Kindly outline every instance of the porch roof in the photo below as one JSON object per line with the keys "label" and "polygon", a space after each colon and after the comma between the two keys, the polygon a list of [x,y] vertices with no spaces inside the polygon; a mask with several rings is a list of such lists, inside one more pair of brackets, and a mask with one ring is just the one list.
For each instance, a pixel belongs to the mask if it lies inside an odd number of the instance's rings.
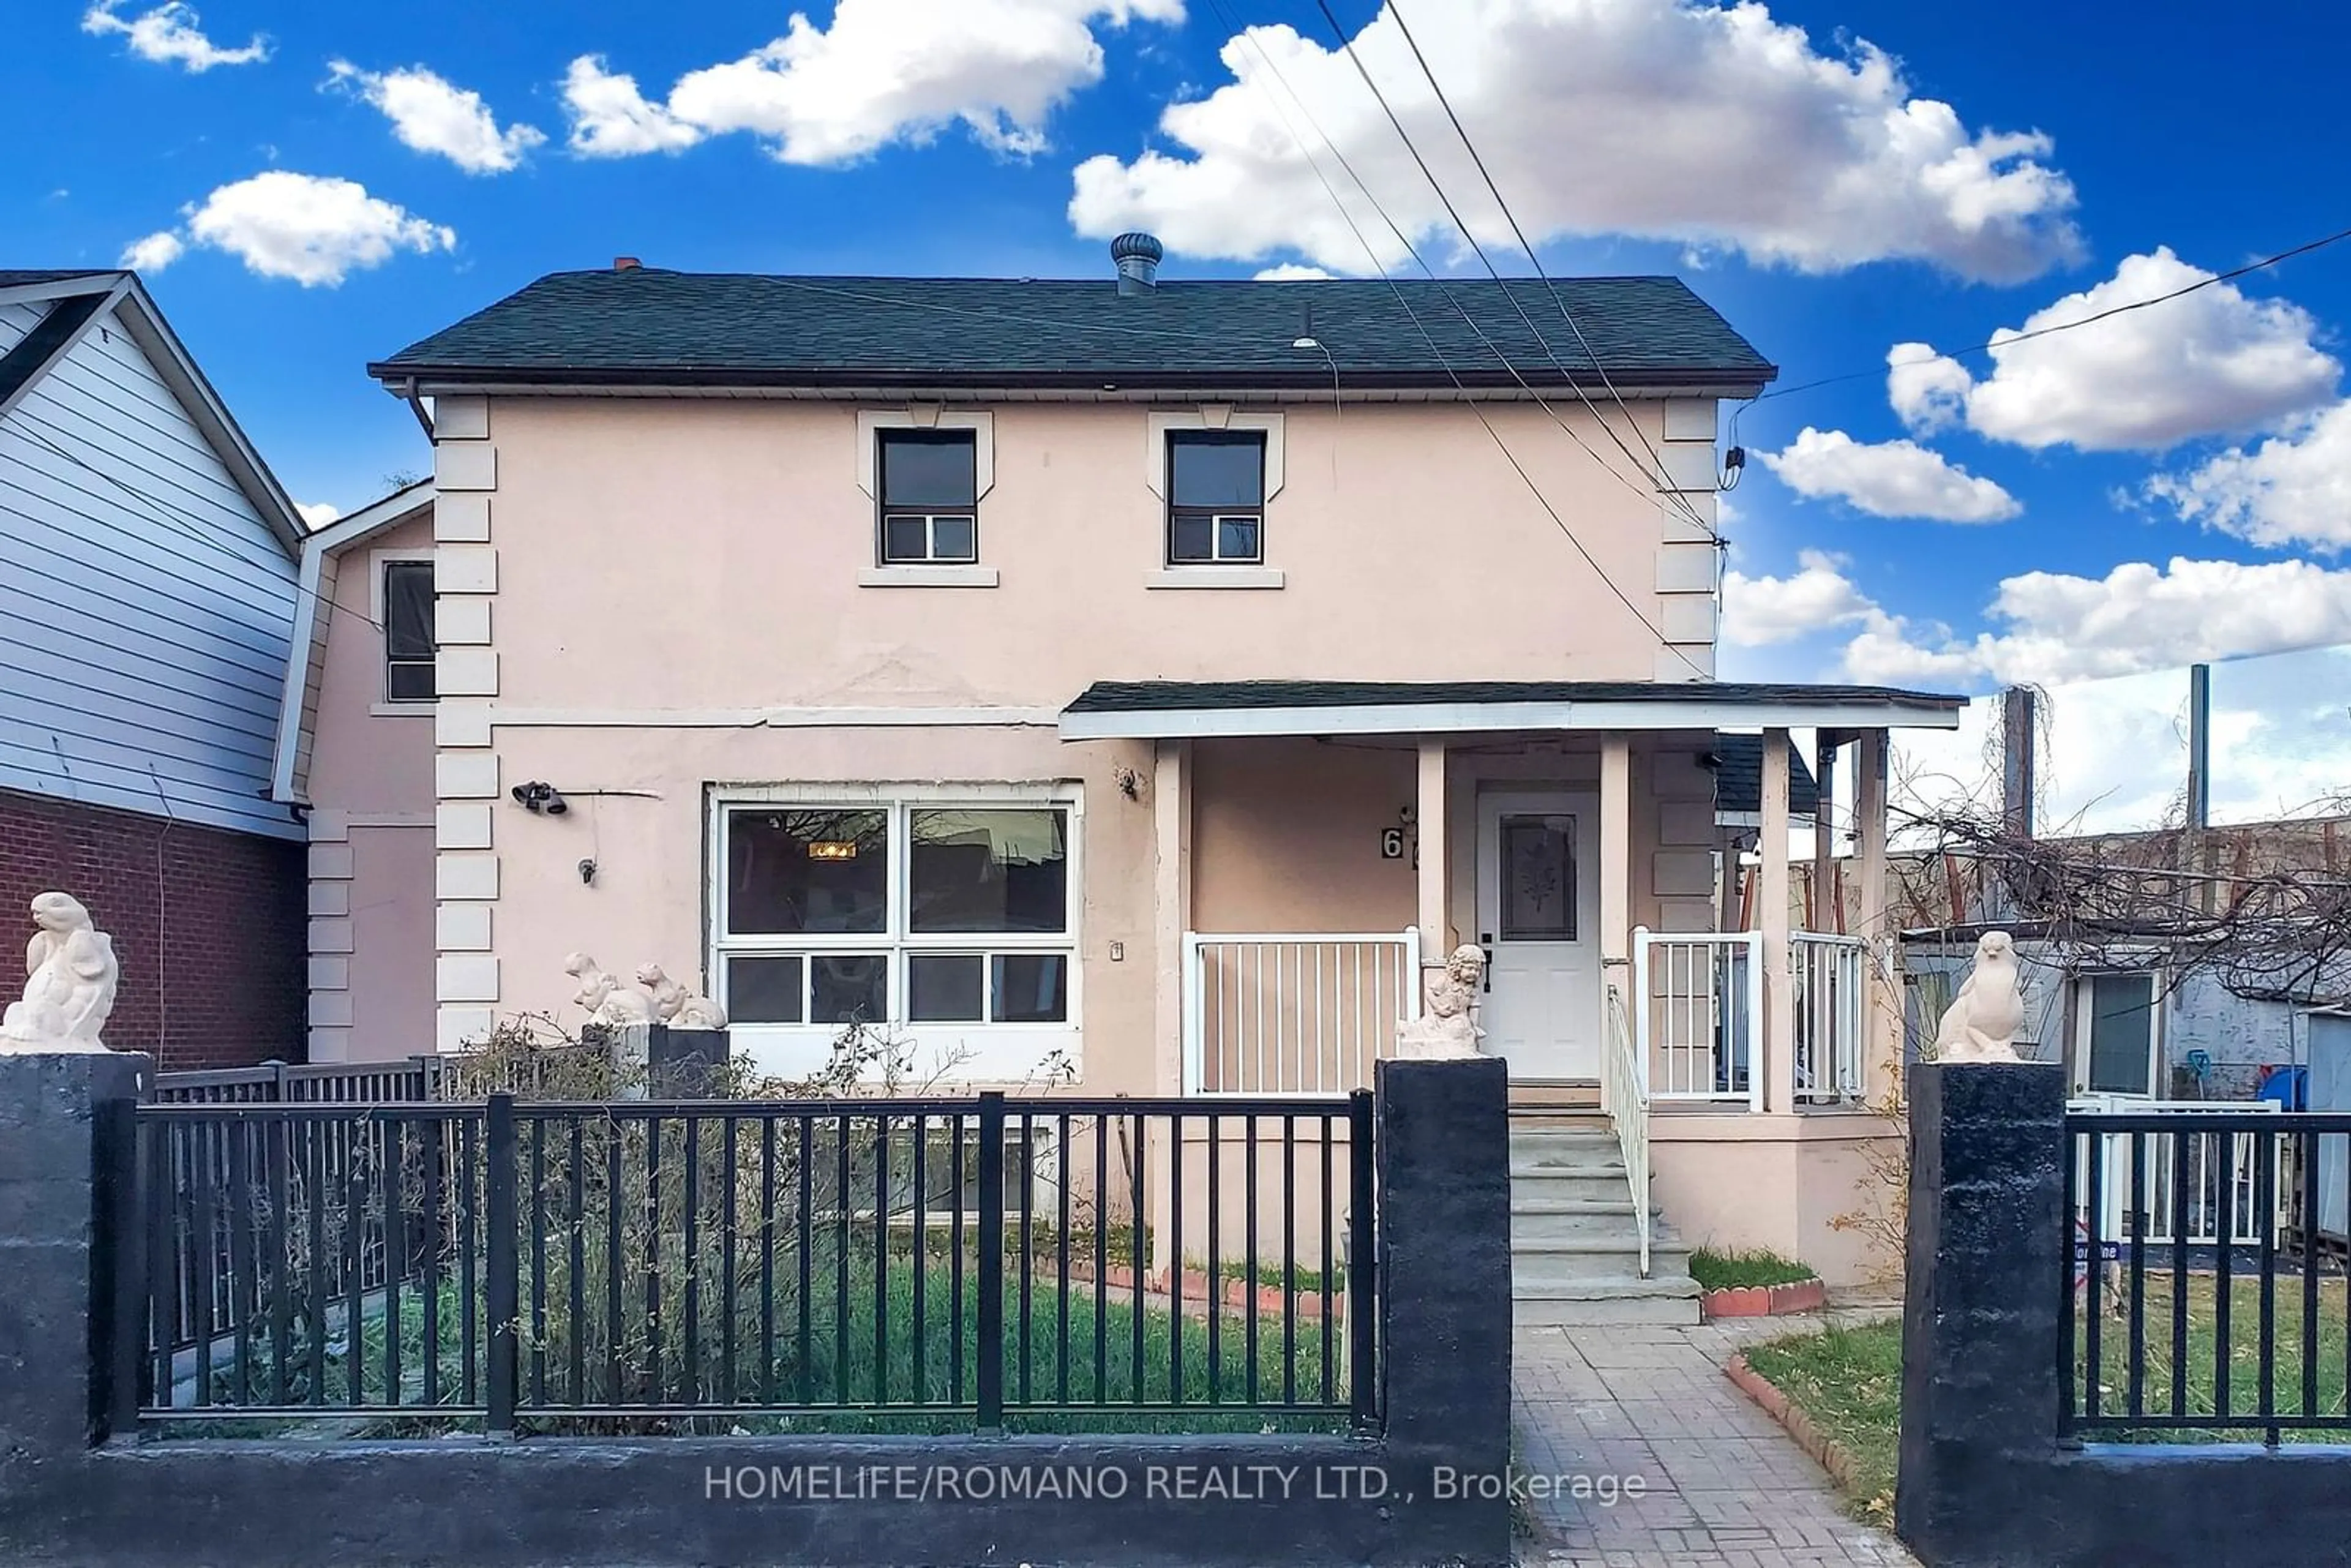
{"label": "porch roof", "polygon": [[1543,731],[1709,730],[1729,728],[1956,728],[1968,697],[1876,686],[1711,682],[1442,682],[1250,681],[1210,682],[1096,682],[1062,710],[1061,739],[1234,737],[1257,736],[1429,735],[1524,730]]}

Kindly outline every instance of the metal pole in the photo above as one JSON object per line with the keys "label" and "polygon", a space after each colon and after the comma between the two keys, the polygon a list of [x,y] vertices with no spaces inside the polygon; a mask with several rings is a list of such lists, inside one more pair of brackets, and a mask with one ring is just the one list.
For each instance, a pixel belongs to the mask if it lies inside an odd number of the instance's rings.
{"label": "metal pole", "polygon": [[486,1431],[493,1437],[513,1436],[518,1377],[519,1261],[517,1176],[517,1142],[512,1093],[494,1092],[487,1097],[486,1115],[486,1302],[490,1331],[486,1372]]}
{"label": "metal pole", "polygon": [[2031,686],[2010,686],[2002,695],[2001,812],[2003,830],[2013,837],[2031,838],[2034,831],[2033,802],[2037,786],[2037,738],[2038,695]]}
{"label": "metal pole", "polygon": [[[1003,1092],[990,1090],[979,1095],[977,1167],[977,1258],[976,1426],[984,1436],[999,1434],[1003,1423],[1004,1169],[1006,1114]],[[1141,1296],[1141,1260],[1137,1257],[1134,1290]],[[1142,1218],[1134,1217],[1139,1236]]]}

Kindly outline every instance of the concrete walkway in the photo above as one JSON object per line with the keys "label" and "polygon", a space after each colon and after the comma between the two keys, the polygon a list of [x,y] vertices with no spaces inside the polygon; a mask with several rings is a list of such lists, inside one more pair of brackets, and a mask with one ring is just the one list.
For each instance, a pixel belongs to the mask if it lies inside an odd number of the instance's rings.
{"label": "concrete walkway", "polygon": [[[1685,1327],[1520,1328],[1515,1338],[1514,1407],[1524,1468],[1538,1478],[1590,1478],[1584,1492],[1533,1501],[1541,1539],[1520,1545],[1522,1564],[1612,1568],[1668,1564],[1679,1568],[1840,1568],[1846,1564],[1909,1565],[1916,1562],[1892,1536],[1848,1519],[1826,1474],[1726,1378],[1721,1368],[1743,1343],[1786,1334],[1802,1321],[1766,1319]],[[1640,1477],[1639,1497],[1625,1484]]]}

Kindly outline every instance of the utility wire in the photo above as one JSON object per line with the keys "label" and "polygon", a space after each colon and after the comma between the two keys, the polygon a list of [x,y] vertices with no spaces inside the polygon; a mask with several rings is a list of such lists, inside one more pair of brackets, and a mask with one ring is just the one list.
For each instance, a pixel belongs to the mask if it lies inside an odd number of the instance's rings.
{"label": "utility wire", "polygon": [[[1971,347],[1952,350],[1932,350],[1940,357],[1954,358],[1986,353],[2012,345],[2068,331],[2182,298],[2194,292],[2258,272],[2351,238],[2351,228],[2346,228],[2150,298],[2104,308],[2085,317],[2006,335]],[[1890,367],[1881,362],[1876,366],[1765,391],[1734,412],[1729,438],[1736,442],[1737,419],[1752,403],[1828,386],[1886,374]]]}
{"label": "utility wire", "polygon": [[[1386,268],[1279,100],[1269,95],[1270,101],[1345,224],[1449,378],[1516,476],[1593,571],[1633,616],[1701,679],[1711,679],[1711,674],[1680,650],[1602,567],[1525,469],[1467,388]],[[1508,366],[1508,357],[1488,338],[1405,235],[1252,35],[1237,25],[1219,0],[1208,0],[1231,33],[1247,39],[1274,80],[1278,82],[1405,252],[1429,274],[1439,291],[1484,344]],[[1588,446],[1554,412],[1551,416],[1587,455],[1645,503],[1655,500]]]}
{"label": "utility wire", "polygon": [[[1589,362],[1599,374],[1602,383],[1646,455],[1661,492],[1673,497],[1688,519],[1711,534],[1711,528],[1673,486],[1661,456],[1646,435],[1556,286],[1543,267],[1539,256],[1515,215],[1431,68],[1404,16],[1399,0],[1389,0],[1388,10],[1452,127],[1518,242]],[[1341,29],[1341,40],[1367,86],[1372,89],[1424,173],[1444,202],[1444,193],[1394,112],[1355,55],[1354,47]],[[1625,455],[1639,468],[1640,463],[1610,426],[1605,416],[1578,387],[1578,396]],[[1500,276],[1447,201],[1446,209],[1499,282]],[[1325,17],[1336,30],[1339,25],[1326,2],[1317,0]],[[1538,330],[1538,341],[1543,340]]]}

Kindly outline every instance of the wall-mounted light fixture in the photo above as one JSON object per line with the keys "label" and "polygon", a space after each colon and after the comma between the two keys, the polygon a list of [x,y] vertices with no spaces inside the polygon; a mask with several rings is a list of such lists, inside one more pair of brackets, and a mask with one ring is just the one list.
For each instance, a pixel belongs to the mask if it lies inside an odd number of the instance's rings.
{"label": "wall-mounted light fixture", "polygon": [[527,810],[534,814],[559,816],[567,814],[569,808],[562,794],[549,783],[535,780],[513,787],[510,792],[514,800]]}
{"label": "wall-mounted light fixture", "polygon": [[852,861],[858,857],[858,846],[854,841],[811,841],[808,847],[808,857],[813,861],[838,862]]}

